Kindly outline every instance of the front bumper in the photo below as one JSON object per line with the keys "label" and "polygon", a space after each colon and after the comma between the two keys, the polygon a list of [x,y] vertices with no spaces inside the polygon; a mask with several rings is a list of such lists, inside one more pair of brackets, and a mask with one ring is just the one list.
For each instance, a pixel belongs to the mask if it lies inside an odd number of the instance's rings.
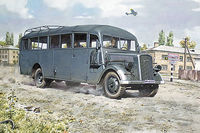
{"label": "front bumper", "polygon": [[137,81],[127,81],[121,80],[120,82],[121,86],[125,86],[138,85],[152,84],[164,84],[164,80],[159,81],[151,80],[147,80],[139,81],[141,80]]}

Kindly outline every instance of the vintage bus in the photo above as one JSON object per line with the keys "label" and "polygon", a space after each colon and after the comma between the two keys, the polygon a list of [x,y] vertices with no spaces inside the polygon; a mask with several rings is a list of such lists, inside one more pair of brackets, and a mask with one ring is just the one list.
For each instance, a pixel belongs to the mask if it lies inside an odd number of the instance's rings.
{"label": "vintage bus", "polygon": [[21,74],[32,76],[37,87],[48,87],[52,81],[65,81],[67,85],[77,85],[81,83],[87,83],[97,85],[102,85],[104,89],[105,95],[111,98],[118,98],[122,97],[126,90],[129,89],[139,90],[141,96],[155,96],[158,90],[159,84],[163,82],[159,72],[162,66],[158,65],[153,68],[152,62],[152,58],[150,55],[140,52],[139,45],[135,36],[129,32],[120,28],[106,25],[79,25],[77,26],[42,26],[26,30],[23,37],[21,38],[19,59],[20,71]]}

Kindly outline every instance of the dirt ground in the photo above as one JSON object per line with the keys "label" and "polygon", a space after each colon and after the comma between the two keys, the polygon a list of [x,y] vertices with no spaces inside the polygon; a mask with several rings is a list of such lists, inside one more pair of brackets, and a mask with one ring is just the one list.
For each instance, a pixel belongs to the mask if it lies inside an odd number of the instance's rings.
{"label": "dirt ground", "polygon": [[183,133],[189,132],[200,133],[200,82],[180,80],[176,79],[172,82],[167,82],[169,81],[168,77],[164,77],[166,83],[161,85],[160,86],[158,93],[155,97],[137,97],[138,92],[127,92],[126,96],[120,100],[110,99],[104,96],[101,88],[94,89],[96,88],[82,83],[79,87],[66,87],[64,82],[59,83],[53,82],[49,88],[41,89],[34,86],[32,79],[27,76],[23,76],[19,74],[19,67],[8,67],[0,66],[0,92],[9,93],[10,89],[14,89],[15,93],[19,100],[17,107],[21,108],[25,106],[29,106],[40,107],[41,113],[32,113],[33,116],[48,113],[52,115],[48,115],[56,120],[65,116],[73,116],[75,120],[69,124],[69,131],[72,133],[76,132],[87,133],[119,133],[117,132],[126,133],[134,133],[132,132],[140,133],[144,132],[148,133],[165,132],[178,132]]}

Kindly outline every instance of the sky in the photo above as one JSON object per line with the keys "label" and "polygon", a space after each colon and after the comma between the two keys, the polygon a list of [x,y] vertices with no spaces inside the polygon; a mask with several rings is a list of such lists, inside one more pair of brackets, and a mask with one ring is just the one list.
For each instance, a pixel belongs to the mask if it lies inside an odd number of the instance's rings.
{"label": "sky", "polygon": [[[0,41],[5,40],[5,35],[6,31],[14,33],[15,43],[16,45],[18,38],[18,34],[23,33],[27,29],[44,25],[57,25],[70,26],[88,24],[99,24],[116,26],[126,30],[134,34],[138,39],[140,45],[146,44],[150,47],[152,47],[154,42],[158,41],[158,35],[161,30],[164,30],[166,37],[171,30],[174,34],[174,45],[179,47],[179,42],[186,36],[190,36],[192,41],[196,41],[197,45],[196,48],[200,49],[200,0],[0,0]],[[128,15],[128,17],[125,13],[130,11],[131,8],[138,12],[138,16]]]}

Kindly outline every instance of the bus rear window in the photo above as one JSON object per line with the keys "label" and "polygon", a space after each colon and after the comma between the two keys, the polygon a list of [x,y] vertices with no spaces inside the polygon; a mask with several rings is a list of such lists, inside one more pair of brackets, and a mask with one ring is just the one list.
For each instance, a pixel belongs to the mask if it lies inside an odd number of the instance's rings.
{"label": "bus rear window", "polygon": [[28,43],[28,39],[23,39],[22,42],[22,49],[27,50],[29,49]]}
{"label": "bus rear window", "polygon": [[38,37],[34,37],[36,38],[32,38],[30,39],[31,43],[32,49],[38,49],[39,48],[38,45]]}
{"label": "bus rear window", "polygon": [[47,36],[43,36],[45,37],[39,37],[39,49],[47,49]]}

